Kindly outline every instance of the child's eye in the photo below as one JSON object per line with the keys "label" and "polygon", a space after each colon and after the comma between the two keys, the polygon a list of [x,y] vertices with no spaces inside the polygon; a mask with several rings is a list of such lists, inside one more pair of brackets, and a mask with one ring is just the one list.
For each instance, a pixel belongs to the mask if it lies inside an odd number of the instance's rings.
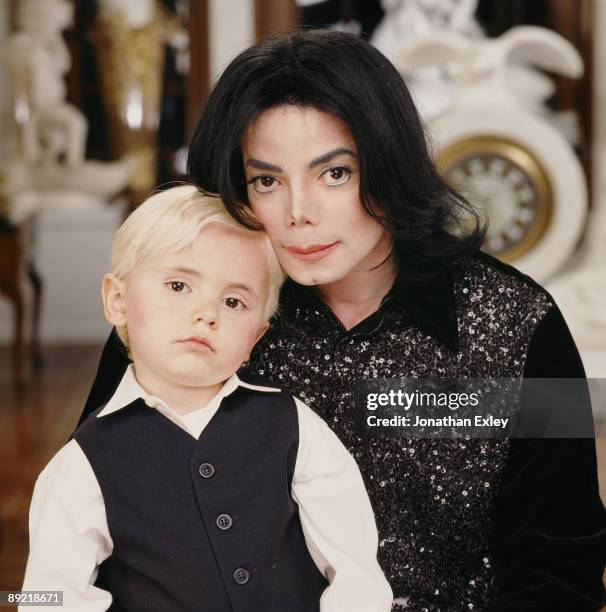
{"label": "child's eye", "polygon": [[277,185],[277,179],[271,176],[267,175],[260,175],[251,178],[248,182],[253,185],[253,188],[259,193],[265,193],[273,191]]}
{"label": "child's eye", "polygon": [[340,185],[348,181],[352,174],[352,170],[345,166],[336,166],[327,169],[322,175],[325,183],[330,186]]}
{"label": "child's eye", "polygon": [[186,283],[179,281],[171,281],[165,284],[167,284],[173,292],[182,293],[188,292],[185,290],[189,290],[189,288]]}
{"label": "child's eye", "polygon": [[225,298],[224,302],[227,307],[231,309],[237,310],[241,310],[247,308],[246,304],[240,300],[236,298],[232,297],[227,297],[229,298]]}

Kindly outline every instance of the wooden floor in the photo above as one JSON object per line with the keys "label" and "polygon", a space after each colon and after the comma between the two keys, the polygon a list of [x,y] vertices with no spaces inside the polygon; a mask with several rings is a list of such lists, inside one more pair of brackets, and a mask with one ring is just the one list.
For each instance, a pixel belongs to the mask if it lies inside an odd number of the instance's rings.
{"label": "wooden floor", "polygon": [[6,348],[0,348],[0,590],[18,590],[22,583],[28,547],[27,517],[32,490],[38,474],[58,449],[65,444],[76,424],[95,373],[102,347],[58,347],[44,349],[44,366],[39,375],[33,377],[25,390],[20,392],[13,387],[9,374],[9,354]]}
{"label": "wooden floor", "polygon": [[[0,346],[0,590],[15,590],[21,587],[28,547],[27,520],[30,498],[37,475],[52,456],[65,443],[76,424],[96,370],[101,347],[57,347],[44,349],[45,366],[40,374],[32,378],[25,391],[18,392],[13,388],[9,374],[9,352]],[[602,496],[606,503],[606,438],[598,438],[598,458],[600,469],[600,485]]]}

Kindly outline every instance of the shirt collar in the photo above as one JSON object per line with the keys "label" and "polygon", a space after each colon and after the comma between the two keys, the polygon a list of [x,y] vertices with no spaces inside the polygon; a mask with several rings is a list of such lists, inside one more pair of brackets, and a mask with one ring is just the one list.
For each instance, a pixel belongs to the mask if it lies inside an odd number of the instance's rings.
{"label": "shirt collar", "polygon": [[453,351],[458,351],[459,345],[458,330],[453,278],[450,270],[443,270],[434,277],[428,280],[412,280],[404,278],[401,274],[397,277],[391,290],[387,297],[391,296],[406,309],[416,326],[439,341]]}
{"label": "shirt collar", "polygon": [[[433,337],[451,350],[458,351],[459,345],[455,298],[454,293],[454,282],[450,271],[445,269],[428,280],[413,280],[405,278],[402,274],[398,275],[391,289],[382,301],[381,307],[393,301],[402,306],[410,316],[414,325],[424,332]],[[281,305],[293,307],[300,307],[302,301],[317,308],[319,299],[312,287],[304,287],[289,279],[285,283],[281,297]]]}
{"label": "shirt collar", "polygon": [[[131,363],[127,368],[115,392],[109,401],[102,410],[98,413],[97,418],[106,416],[123,408],[131,404],[136,400],[141,399],[149,406],[154,408],[159,407],[163,407],[170,408],[162,399],[145,392],[136,379],[134,371],[134,365]],[[234,392],[238,387],[242,387],[256,391],[263,392],[280,392],[279,388],[251,384],[241,380],[235,373],[228,379],[227,379],[215,397],[220,400]]]}

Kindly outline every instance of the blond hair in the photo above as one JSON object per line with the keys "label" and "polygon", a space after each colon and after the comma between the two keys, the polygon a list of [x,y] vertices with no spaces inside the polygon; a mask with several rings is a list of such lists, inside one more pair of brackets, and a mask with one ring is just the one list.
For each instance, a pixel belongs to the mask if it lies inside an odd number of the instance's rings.
{"label": "blond hair", "polygon": [[[227,211],[219,197],[204,195],[194,185],[182,185],[154,193],[130,214],[118,230],[113,241],[111,256],[111,273],[123,280],[132,269],[144,260],[156,258],[168,253],[177,252],[192,245],[203,228],[211,224],[224,225],[246,236],[258,238],[261,242],[267,262],[269,277],[269,293],[265,310],[265,317],[269,320],[277,310],[280,290],[285,277],[268,237],[264,232],[254,231],[244,227],[234,220]],[[117,329],[118,334],[124,343],[128,345],[126,329]]]}

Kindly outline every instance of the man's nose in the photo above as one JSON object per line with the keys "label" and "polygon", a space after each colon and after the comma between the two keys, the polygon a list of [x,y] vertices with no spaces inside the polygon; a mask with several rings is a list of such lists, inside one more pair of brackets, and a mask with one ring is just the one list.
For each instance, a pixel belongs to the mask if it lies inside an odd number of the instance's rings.
{"label": "man's nose", "polygon": [[318,221],[318,210],[316,205],[314,204],[313,199],[303,188],[296,188],[292,187],[290,191],[290,200],[288,208],[286,221],[288,226],[296,226],[308,224],[313,225],[317,225]]}

